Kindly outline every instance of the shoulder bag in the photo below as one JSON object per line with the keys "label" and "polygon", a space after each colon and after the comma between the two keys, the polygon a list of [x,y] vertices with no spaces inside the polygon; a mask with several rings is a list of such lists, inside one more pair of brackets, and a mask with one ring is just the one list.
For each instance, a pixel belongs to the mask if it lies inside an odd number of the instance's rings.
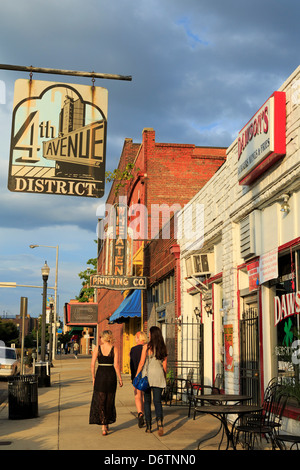
{"label": "shoulder bag", "polygon": [[[143,369],[133,380],[133,386],[137,389],[143,391],[147,390],[149,388],[149,384],[147,375],[142,376],[144,368],[145,368],[146,364],[145,364]],[[148,362],[149,360],[147,356],[147,358],[147,371],[148,369]]]}

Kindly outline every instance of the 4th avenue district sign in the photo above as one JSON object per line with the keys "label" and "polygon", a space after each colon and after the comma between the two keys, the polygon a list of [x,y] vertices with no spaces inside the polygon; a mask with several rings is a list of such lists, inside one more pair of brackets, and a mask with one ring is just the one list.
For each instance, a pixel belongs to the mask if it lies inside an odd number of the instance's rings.
{"label": "4th avenue district sign", "polygon": [[26,192],[91,197],[103,197],[105,187],[105,164],[108,94],[106,89],[99,87],[18,79],[15,84],[8,183],[8,190],[16,192]]}

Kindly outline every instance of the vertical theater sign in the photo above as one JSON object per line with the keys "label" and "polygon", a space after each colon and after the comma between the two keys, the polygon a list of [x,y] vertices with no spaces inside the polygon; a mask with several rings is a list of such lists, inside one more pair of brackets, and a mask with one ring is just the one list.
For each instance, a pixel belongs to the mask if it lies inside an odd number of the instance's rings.
{"label": "vertical theater sign", "polygon": [[100,197],[104,196],[105,176],[105,165],[108,93],[105,88],[92,86],[20,79],[15,84],[12,125],[8,185],[9,191],[92,197]]}
{"label": "vertical theater sign", "polygon": [[106,246],[107,254],[106,259],[105,274],[92,275],[90,278],[90,286],[92,287],[112,289],[117,290],[146,289],[146,277],[132,275],[133,267],[133,232],[127,224],[128,216],[128,208],[126,203],[120,202],[111,207],[109,217],[108,227],[106,231]]}

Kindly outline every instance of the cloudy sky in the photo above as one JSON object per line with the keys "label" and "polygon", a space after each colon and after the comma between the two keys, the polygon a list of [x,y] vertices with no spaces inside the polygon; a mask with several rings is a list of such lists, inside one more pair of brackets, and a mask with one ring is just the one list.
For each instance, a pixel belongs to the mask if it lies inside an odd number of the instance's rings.
{"label": "cloudy sky", "polygon": [[[299,25],[300,5],[298,0],[216,0],[87,0],[54,0],[47,2],[40,0],[14,0],[14,2],[1,2],[0,19],[0,63],[5,64],[88,71],[132,76],[132,81],[96,80],[96,86],[108,88],[108,125],[106,170],[113,170],[117,165],[125,138],[132,138],[134,142],[140,142],[143,128],[154,127],[157,141],[228,147],[234,141],[239,131],[265,101],[288,77],[300,63],[299,52],[300,38]],[[29,249],[30,244],[59,246],[59,273],[58,278],[59,312],[62,317],[64,303],[77,296],[82,285],[77,273],[86,268],[86,260],[96,256],[95,244],[97,216],[102,214],[108,186],[104,198],[100,199],[9,192],[7,188],[14,82],[20,78],[29,78],[28,73],[0,70],[0,281],[31,285],[42,285],[41,268],[46,259],[51,269],[49,285],[54,286],[55,262],[55,249],[43,248]],[[0,289],[0,316],[19,314],[21,296],[28,296],[28,314],[38,316],[41,312],[42,298],[40,289],[19,288],[13,289]],[[33,79],[90,85],[90,79],[54,75],[34,74]]]}

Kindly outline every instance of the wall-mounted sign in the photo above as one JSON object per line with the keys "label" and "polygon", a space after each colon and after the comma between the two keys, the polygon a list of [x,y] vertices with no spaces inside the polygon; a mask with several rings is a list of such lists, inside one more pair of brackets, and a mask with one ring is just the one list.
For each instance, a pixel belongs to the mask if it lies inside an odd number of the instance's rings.
{"label": "wall-mounted sign", "polygon": [[276,248],[260,256],[259,263],[259,276],[260,284],[262,284],[270,280],[275,279],[278,277],[278,249],[276,246]]}
{"label": "wall-mounted sign", "polygon": [[146,289],[146,277],[140,276],[120,276],[98,275],[92,275],[90,278],[90,286],[92,287],[112,289],[116,290],[139,289]]}
{"label": "wall-mounted sign", "polygon": [[65,323],[68,325],[97,325],[98,317],[98,303],[83,303],[77,302],[79,303],[73,303],[65,304]]}
{"label": "wall-mounted sign", "polygon": [[106,88],[22,79],[15,82],[8,184],[8,189],[15,192],[24,192],[54,194],[73,196],[100,197],[104,196],[105,176],[105,165],[108,93]]}
{"label": "wall-mounted sign", "polygon": [[260,282],[259,275],[259,261],[253,261],[247,265],[247,269],[249,282],[249,291],[251,292],[258,289],[259,287]]}
{"label": "wall-mounted sign", "polygon": [[278,160],[286,154],[286,96],[285,92],[275,92],[264,104],[260,109],[244,127],[240,132],[238,138],[238,180],[241,185],[249,185]]}

